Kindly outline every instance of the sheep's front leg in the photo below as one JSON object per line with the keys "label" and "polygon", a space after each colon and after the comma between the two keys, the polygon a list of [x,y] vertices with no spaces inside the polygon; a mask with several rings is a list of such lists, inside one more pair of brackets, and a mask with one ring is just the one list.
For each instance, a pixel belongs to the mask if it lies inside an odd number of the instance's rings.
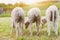
{"label": "sheep's front leg", "polygon": [[49,37],[50,35],[50,21],[48,19],[47,23],[48,21],[48,26],[47,31]]}
{"label": "sheep's front leg", "polygon": [[38,35],[40,30],[40,28],[39,30],[40,22],[41,21],[36,21],[37,33]]}
{"label": "sheep's front leg", "polygon": [[16,39],[18,36],[18,23],[17,22],[13,23],[15,24],[16,30]]}
{"label": "sheep's front leg", "polygon": [[32,37],[33,33],[33,30],[32,23],[31,21],[29,26],[30,30],[30,34]]}

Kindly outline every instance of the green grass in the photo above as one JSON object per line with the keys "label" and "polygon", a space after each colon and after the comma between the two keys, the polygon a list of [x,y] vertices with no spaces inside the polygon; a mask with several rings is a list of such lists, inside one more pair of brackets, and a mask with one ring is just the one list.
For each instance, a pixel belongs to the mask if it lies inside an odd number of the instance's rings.
{"label": "green grass", "polygon": [[1,15],[0,13],[0,17],[10,17],[12,15],[9,13],[2,13]]}
{"label": "green grass", "polygon": [[[47,35],[47,25],[43,27],[45,28],[43,28],[40,26],[42,29],[39,35],[39,36],[35,33],[37,33],[35,23],[34,23],[33,27],[34,25],[33,30],[34,28],[33,32],[33,36],[30,36],[29,28],[27,29],[24,28],[24,36],[19,36],[17,39],[18,40],[60,40],[60,21],[59,19],[58,30],[59,34],[57,38],[56,37],[54,32],[53,31],[52,29],[51,32],[51,36],[49,38]],[[11,29],[12,25],[11,27],[12,22],[11,24],[11,18],[9,17],[1,17],[0,20],[0,40],[16,40],[16,38],[15,35],[16,37],[15,33],[11,34],[10,35]]]}

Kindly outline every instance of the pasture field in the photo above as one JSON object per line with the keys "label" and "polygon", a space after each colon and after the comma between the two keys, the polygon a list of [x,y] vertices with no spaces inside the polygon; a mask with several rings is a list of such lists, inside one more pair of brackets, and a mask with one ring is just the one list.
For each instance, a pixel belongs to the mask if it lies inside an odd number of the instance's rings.
{"label": "pasture field", "polygon": [[[51,36],[48,37],[47,34],[47,25],[42,28],[40,25],[41,29],[41,31],[38,37],[37,33],[36,35],[37,30],[36,32],[36,27],[34,22],[33,26],[33,30],[34,28],[33,32],[33,36],[30,36],[29,28],[27,29],[24,28],[24,35],[22,36],[20,36],[16,39],[15,35],[16,37],[15,32],[13,34],[9,33],[11,32],[11,26],[12,28],[11,23],[12,25],[11,21],[11,17],[0,17],[0,40],[60,40],[60,19],[58,25],[58,31],[59,33],[58,37],[56,37],[54,31],[53,33],[53,29],[51,29]],[[51,26],[52,26],[52,25],[51,24]]]}
{"label": "pasture field", "polygon": [[[2,12],[4,13],[0,14],[0,40],[60,40],[60,16],[59,16],[58,28],[58,33],[59,33],[57,37],[56,37],[52,27],[52,23],[51,26],[51,35],[49,37],[47,34],[47,24],[42,28],[41,24],[40,26],[41,30],[39,35],[37,35],[37,32],[35,22],[33,25],[33,36],[30,36],[29,28],[27,29],[26,30],[24,25],[24,35],[22,36],[20,36],[16,39],[15,31],[12,35],[11,32],[12,23],[11,20],[11,13],[6,13]],[[35,5],[28,5],[24,6],[25,4],[21,7],[24,8],[24,13],[25,11],[24,16],[27,17],[27,14],[30,8],[37,7],[41,9],[41,16],[45,16],[45,12],[49,5],[53,4],[49,2],[45,3],[38,3]],[[53,3],[58,7],[59,11],[59,15],[60,15],[60,6],[60,2],[55,2],[57,3]],[[8,4],[7,7],[4,7],[6,6],[2,4],[1,6],[0,4],[0,6],[4,8],[8,11],[6,8],[7,8],[9,9],[10,7]],[[12,5],[11,7],[13,7]],[[17,7],[17,4],[16,5]]]}

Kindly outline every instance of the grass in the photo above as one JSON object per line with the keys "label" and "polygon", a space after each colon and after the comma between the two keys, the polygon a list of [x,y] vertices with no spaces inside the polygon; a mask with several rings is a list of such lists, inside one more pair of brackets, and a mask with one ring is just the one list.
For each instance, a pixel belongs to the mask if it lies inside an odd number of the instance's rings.
{"label": "grass", "polygon": [[2,13],[1,15],[0,13],[0,17],[10,17],[12,15],[9,13]]}
{"label": "grass", "polygon": [[11,34],[10,35],[11,29],[12,25],[11,27],[12,22],[11,24],[11,18],[9,17],[1,17],[0,20],[0,40],[60,40],[60,21],[59,19],[58,30],[59,34],[57,38],[56,37],[54,32],[53,31],[52,29],[51,32],[51,36],[49,38],[47,35],[47,28],[46,30],[47,26],[47,24],[43,29],[41,26],[42,29],[38,37],[38,35],[35,33],[37,32],[36,29],[35,22],[33,26],[34,26],[33,34],[35,35],[31,36],[30,35],[29,28],[27,29],[24,28],[24,36],[20,36],[16,39],[15,35],[16,37],[15,33]]}

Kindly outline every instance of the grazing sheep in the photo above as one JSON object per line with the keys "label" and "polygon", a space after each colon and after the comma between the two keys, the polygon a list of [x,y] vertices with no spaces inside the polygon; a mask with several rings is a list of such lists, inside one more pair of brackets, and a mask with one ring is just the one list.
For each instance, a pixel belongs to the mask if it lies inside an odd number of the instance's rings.
{"label": "grazing sheep", "polygon": [[[22,8],[18,7],[17,7],[13,9],[11,13],[12,21],[12,27],[13,25],[12,30],[13,33],[13,28],[17,28],[16,29],[16,37],[18,37],[18,33],[20,33],[22,35],[23,35],[23,31],[24,19],[24,10]],[[19,26],[18,28],[18,24],[19,22]],[[21,31],[19,32],[18,30],[19,30]],[[19,28],[20,28],[21,29],[19,29]]]}
{"label": "grazing sheep", "polygon": [[[59,15],[58,8],[54,5],[50,6],[46,11],[46,18],[45,18],[42,20],[47,20],[48,26],[47,30],[48,34],[49,37],[50,35],[50,22],[51,20],[53,24],[53,28],[56,35],[58,35],[58,19]],[[45,24],[44,21],[43,23]]]}
{"label": "grazing sheep", "polygon": [[40,20],[41,16],[40,18],[40,12],[39,8],[33,8],[29,10],[28,13],[28,18],[25,22],[25,25],[27,29],[29,25],[30,29],[31,37],[32,35],[33,31],[32,33],[33,30],[32,25],[35,21],[36,23],[38,33],[39,32]]}

